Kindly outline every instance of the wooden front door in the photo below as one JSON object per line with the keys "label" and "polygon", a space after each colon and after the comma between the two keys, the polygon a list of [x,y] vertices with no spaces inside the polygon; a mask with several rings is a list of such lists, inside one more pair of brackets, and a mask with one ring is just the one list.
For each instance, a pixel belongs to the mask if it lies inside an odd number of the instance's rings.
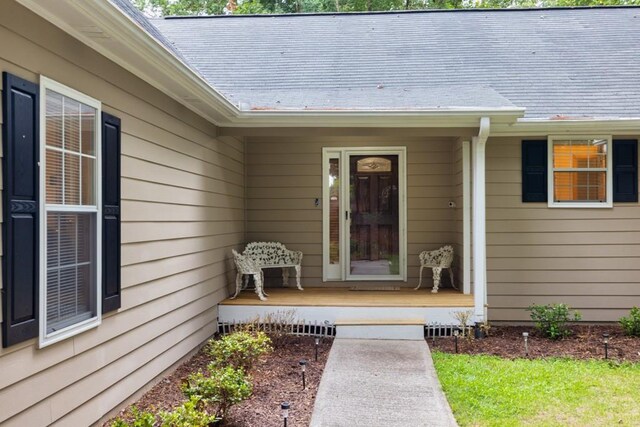
{"label": "wooden front door", "polygon": [[350,255],[352,267],[351,274],[370,276],[398,274],[399,234],[398,155],[379,155],[377,156],[350,156],[350,207],[351,213],[350,236]]}

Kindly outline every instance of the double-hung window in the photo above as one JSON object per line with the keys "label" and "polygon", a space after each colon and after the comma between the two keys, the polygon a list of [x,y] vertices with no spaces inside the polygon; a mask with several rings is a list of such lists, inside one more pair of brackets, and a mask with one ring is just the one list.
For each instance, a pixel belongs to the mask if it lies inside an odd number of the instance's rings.
{"label": "double-hung window", "polygon": [[612,207],[612,136],[599,136],[577,137],[556,136],[558,137],[549,137],[549,150],[548,154],[549,162],[549,176],[548,180],[549,190],[549,206],[558,207]]}
{"label": "double-hung window", "polygon": [[101,149],[100,102],[74,90],[43,77],[40,84],[41,102],[40,189],[41,193],[40,254],[40,345],[47,345],[98,325],[101,319],[100,299],[101,257]]}

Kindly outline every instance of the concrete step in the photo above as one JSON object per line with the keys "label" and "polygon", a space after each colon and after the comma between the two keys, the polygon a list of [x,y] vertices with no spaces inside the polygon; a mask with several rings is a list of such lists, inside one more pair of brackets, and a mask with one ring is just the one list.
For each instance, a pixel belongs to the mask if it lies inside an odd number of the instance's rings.
{"label": "concrete step", "polygon": [[418,318],[410,319],[381,319],[337,319],[335,322],[337,339],[369,339],[392,340],[424,340],[424,321]]}

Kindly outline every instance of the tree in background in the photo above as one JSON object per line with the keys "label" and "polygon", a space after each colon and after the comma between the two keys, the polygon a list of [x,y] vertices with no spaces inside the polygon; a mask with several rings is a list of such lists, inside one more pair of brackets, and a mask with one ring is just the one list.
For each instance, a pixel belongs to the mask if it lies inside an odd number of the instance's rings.
{"label": "tree in background", "polygon": [[384,11],[434,9],[489,8],[542,7],[640,5],[640,0],[132,0],[136,6],[150,16],[195,15],[244,14],[274,14],[329,12]]}

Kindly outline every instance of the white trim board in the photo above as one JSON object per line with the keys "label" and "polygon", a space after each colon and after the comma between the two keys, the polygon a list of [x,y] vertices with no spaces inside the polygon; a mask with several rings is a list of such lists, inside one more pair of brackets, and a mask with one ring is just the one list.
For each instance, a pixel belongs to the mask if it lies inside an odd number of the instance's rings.
{"label": "white trim board", "polygon": [[294,310],[296,319],[322,324],[325,320],[332,324],[341,319],[351,319],[355,320],[362,319],[370,321],[378,320],[383,321],[390,319],[420,319],[427,323],[434,322],[455,325],[460,323],[455,317],[456,312],[473,310],[473,307],[466,306],[438,307],[363,307],[325,306],[321,307],[303,306],[277,306],[255,305],[224,305],[218,305],[218,322],[239,322],[246,321],[278,312]]}

